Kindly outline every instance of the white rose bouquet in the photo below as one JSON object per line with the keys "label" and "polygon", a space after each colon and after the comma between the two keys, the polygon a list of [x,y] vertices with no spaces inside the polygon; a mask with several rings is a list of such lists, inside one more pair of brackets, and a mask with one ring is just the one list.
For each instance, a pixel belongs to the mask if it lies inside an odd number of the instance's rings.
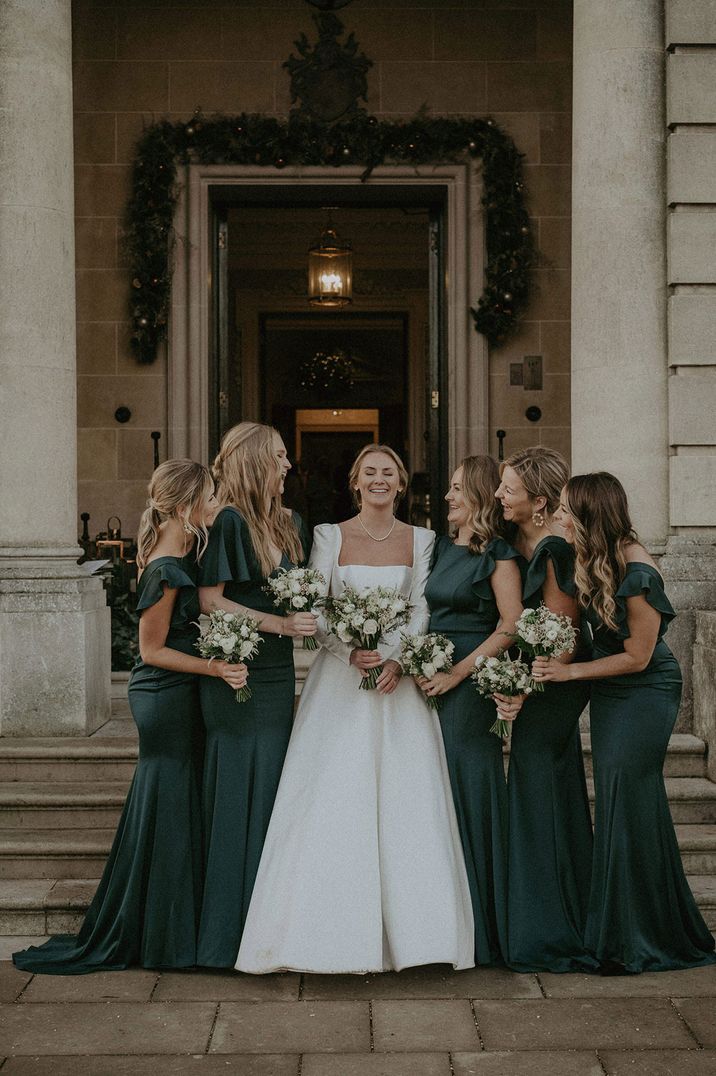
{"label": "white rose bouquet", "polygon": [[[238,664],[249,660],[257,654],[259,645],[264,640],[258,632],[258,621],[248,616],[243,616],[229,612],[218,610],[210,613],[208,624],[195,644],[202,657],[223,660],[231,664]],[[236,691],[236,702],[242,702],[251,698],[251,690],[247,685]]]}
{"label": "white rose bouquet", "polygon": [[[479,693],[487,698],[497,693],[512,697],[530,694],[534,687],[529,668],[524,662],[517,660],[513,661],[508,656],[498,657],[486,657],[480,654],[475,662],[475,669],[471,676]],[[499,717],[491,727],[489,731],[506,740],[509,733],[510,723]]]}
{"label": "white rose bouquet", "polygon": [[[542,603],[537,609],[525,609],[517,621],[515,634],[510,637],[522,653],[530,657],[557,657],[574,649],[577,632],[568,616],[554,613]],[[544,691],[544,684],[533,681],[533,690]]]}
{"label": "white rose bouquet", "polygon": [[[362,649],[375,650],[385,634],[404,625],[408,620],[412,608],[399,590],[380,586],[359,592],[348,585],[340,595],[326,598],[324,614],[329,629],[343,642]],[[365,690],[375,689],[378,678],[383,670],[381,666],[368,670],[367,675],[361,678],[359,688]]]}
{"label": "white rose bouquet", "polygon": [[[268,578],[263,589],[272,597],[274,605],[280,608],[283,616],[296,612],[310,613],[324,603],[323,593],[326,583],[324,576],[315,569],[296,567],[288,569],[282,568]],[[306,636],[303,639],[303,649],[316,650],[318,645],[314,637]]]}
{"label": "white rose bouquet", "polygon": [[[455,645],[444,635],[437,633],[429,633],[422,635],[402,634],[400,662],[404,672],[410,675],[424,677],[429,680],[439,671],[448,671],[453,667],[452,657]],[[439,696],[426,696],[426,702],[430,708],[438,710],[440,705]]]}

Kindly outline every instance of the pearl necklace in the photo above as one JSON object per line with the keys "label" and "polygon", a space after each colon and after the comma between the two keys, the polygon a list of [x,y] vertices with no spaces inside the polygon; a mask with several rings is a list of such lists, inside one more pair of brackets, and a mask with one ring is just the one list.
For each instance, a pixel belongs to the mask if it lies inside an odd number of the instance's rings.
{"label": "pearl necklace", "polygon": [[357,516],[359,523],[364,531],[373,541],[382,542],[388,539],[393,532],[394,529],[397,522],[397,517],[394,517],[392,525],[388,532],[382,537],[377,537],[369,531],[363,522],[360,514]]}

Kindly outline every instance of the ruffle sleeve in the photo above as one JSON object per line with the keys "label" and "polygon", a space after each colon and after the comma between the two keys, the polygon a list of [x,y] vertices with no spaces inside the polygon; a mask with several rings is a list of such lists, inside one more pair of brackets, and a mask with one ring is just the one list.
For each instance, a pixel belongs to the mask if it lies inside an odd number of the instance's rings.
{"label": "ruffle sleeve", "polygon": [[179,598],[180,603],[184,604],[183,599],[191,601],[196,591],[196,583],[177,563],[166,561],[155,565],[151,564],[145,569],[139,582],[138,591],[137,611],[140,612],[156,604],[164,596],[164,583],[170,588],[183,591]]}
{"label": "ruffle sleeve", "polygon": [[501,560],[517,559],[520,554],[507,542],[503,538],[495,537],[488,543],[483,552],[475,557],[475,564],[472,582],[472,590],[475,597],[481,602],[487,602],[494,603],[494,595],[490,581],[490,578],[495,571],[496,563]]}
{"label": "ruffle sleeve", "polygon": [[523,586],[523,598],[525,602],[542,592],[545,582],[548,563],[552,564],[559,589],[568,596],[574,597],[576,593],[574,578],[574,553],[570,545],[562,538],[556,535],[549,535],[540,542],[528,566]]}
{"label": "ruffle sleeve", "polygon": [[664,591],[662,580],[656,571],[646,566],[633,564],[628,565],[625,577],[615,594],[617,630],[618,637],[624,639],[630,636],[627,615],[627,598],[643,595],[650,606],[660,613],[662,620],[661,635],[676,614]]}
{"label": "ruffle sleeve", "polygon": [[231,581],[238,583],[248,582],[253,578],[247,548],[251,545],[247,527],[241,515],[232,508],[224,508],[217,516],[210,530],[208,544],[201,561],[199,572],[199,586],[213,586],[219,583]]}

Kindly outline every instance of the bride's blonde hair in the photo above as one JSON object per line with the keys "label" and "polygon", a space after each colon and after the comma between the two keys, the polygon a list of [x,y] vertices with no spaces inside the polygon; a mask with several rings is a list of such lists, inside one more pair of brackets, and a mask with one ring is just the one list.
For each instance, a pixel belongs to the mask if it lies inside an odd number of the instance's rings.
{"label": "bride's blonde hair", "polygon": [[574,531],[575,569],[575,582],[579,603],[585,607],[591,604],[606,626],[613,630],[617,630],[615,594],[626,574],[626,548],[639,540],[630,519],[627,497],[623,487],[615,476],[607,472],[598,472],[589,474],[573,476],[565,484],[565,497]]}
{"label": "bride's blonde hair", "polygon": [[159,538],[161,524],[171,518],[177,519],[188,533],[192,533],[196,540],[196,555],[199,560],[206,547],[208,536],[207,529],[203,522],[197,526],[190,520],[197,508],[211,496],[213,489],[213,481],[207,467],[190,459],[170,459],[159,465],[153,473],[148,486],[149,502],[140,519],[137,540],[137,566],[144,568]]}
{"label": "bride's blonde hair", "polygon": [[399,487],[394,500],[394,509],[406,495],[409,482],[409,478],[406,468],[397,452],[388,445],[376,443],[369,443],[360,450],[354,461],[348,476],[348,484],[354,504],[360,511],[361,505],[361,498],[356,486],[361,466],[365,457],[369,454],[374,453],[383,454],[390,458],[395,465],[398,472],[399,482]]}
{"label": "bride's blonde hair", "polygon": [[275,452],[274,439],[280,435],[274,428],[263,424],[247,421],[232,427],[224,436],[212,468],[217,484],[217,496],[221,507],[231,505],[237,508],[247,524],[251,541],[263,575],[268,576],[274,569],[271,544],[297,565],[305,558],[300,537],[292,516],[284,510],[279,489],[281,468]]}

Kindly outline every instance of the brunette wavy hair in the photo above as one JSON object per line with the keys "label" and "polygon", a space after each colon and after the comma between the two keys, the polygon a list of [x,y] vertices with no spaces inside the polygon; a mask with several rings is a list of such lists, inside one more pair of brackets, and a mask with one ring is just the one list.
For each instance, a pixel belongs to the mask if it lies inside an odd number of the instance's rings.
{"label": "brunette wavy hair", "polygon": [[207,467],[190,459],[168,459],[155,469],[148,485],[148,505],[140,519],[137,540],[137,563],[140,568],[144,568],[159,538],[161,524],[171,518],[177,519],[188,533],[192,533],[196,540],[196,553],[199,560],[206,547],[209,532],[202,522],[198,527],[190,520],[199,505],[210,497],[213,490],[213,480]]}
{"label": "brunette wavy hair", "polygon": [[464,458],[461,462],[462,472],[462,492],[469,511],[469,524],[472,533],[468,545],[469,550],[473,555],[483,552],[488,542],[496,536],[505,537],[506,531],[500,504],[494,496],[500,482],[499,468],[495,460],[489,455],[474,455]]}
{"label": "brunette wavy hair", "polygon": [[619,480],[607,471],[570,477],[565,486],[565,499],[574,530],[575,566],[575,583],[580,604],[585,607],[591,604],[606,626],[613,630],[617,629],[615,594],[626,573],[626,548],[639,540],[631,522],[626,494]]}
{"label": "brunette wavy hair", "polygon": [[298,530],[292,516],[283,508],[279,488],[281,468],[275,453],[274,440],[279,434],[273,427],[253,422],[243,422],[228,430],[222,440],[219,452],[215,458],[212,469],[217,485],[217,497],[221,506],[231,505],[237,508],[247,524],[251,541],[263,575],[267,577],[275,568],[271,552],[272,545],[297,565],[305,558]]}

